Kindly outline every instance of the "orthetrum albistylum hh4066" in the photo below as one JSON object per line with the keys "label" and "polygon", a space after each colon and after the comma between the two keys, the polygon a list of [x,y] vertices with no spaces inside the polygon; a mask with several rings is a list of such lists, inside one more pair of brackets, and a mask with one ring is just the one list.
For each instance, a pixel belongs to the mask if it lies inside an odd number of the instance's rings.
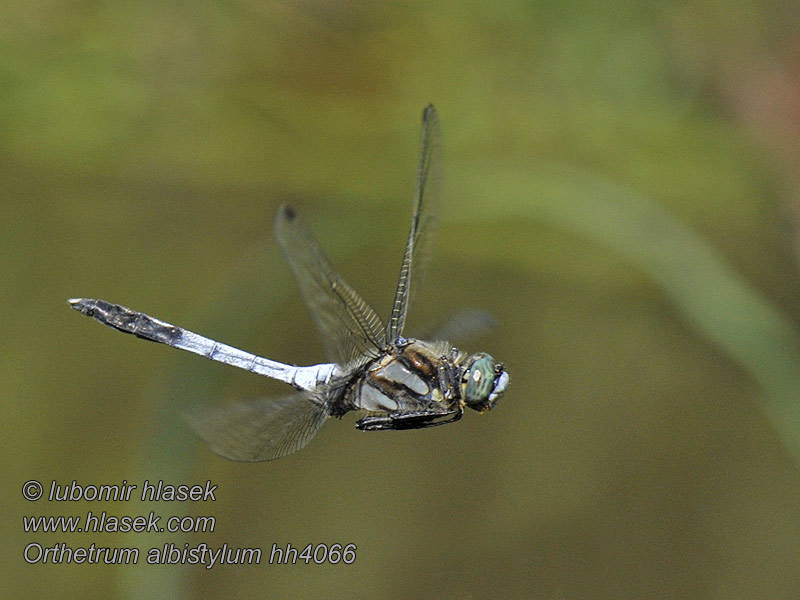
{"label": "orthetrum albistylum hh4066", "polygon": [[445,341],[426,341],[403,337],[412,279],[414,254],[430,228],[433,217],[433,186],[439,155],[437,113],[430,104],[423,112],[421,144],[412,220],[390,318],[385,326],[372,308],[336,273],[313,235],[303,226],[292,207],[282,206],[275,219],[275,235],[292,269],[315,322],[323,336],[331,362],[305,367],[286,365],[228,346],[130,309],[98,299],[69,299],[73,308],[117,330],[194,353],[290,384],[300,391],[284,398],[256,400],[204,412],[191,419],[194,427],[216,453],[237,461],[264,461],[281,457],[303,448],[329,417],[340,417],[352,410],[368,412],[355,426],[364,431],[420,429],[459,421],[466,407],[482,412],[492,409],[507,387],[510,375],[487,353],[466,354]]}

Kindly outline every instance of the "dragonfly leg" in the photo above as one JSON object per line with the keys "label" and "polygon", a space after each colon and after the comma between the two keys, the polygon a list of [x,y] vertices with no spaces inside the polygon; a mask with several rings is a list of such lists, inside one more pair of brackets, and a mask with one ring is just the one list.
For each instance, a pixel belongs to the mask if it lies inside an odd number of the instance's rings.
{"label": "dragonfly leg", "polygon": [[392,413],[385,415],[375,415],[364,417],[356,423],[356,428],[363,431],[405,430],[410,429],[422,429],[457,422],[463,415],[463,408],[459,407],[455,410],[446,412],[436,411],[419,411],[404,413]]}
{"label": "dragonfly leg", "polygon": [[[459,371],[455,364],[453,359],[448,360],[446,356],[441,356],[437,367],[439,388],[443,398],[448,401],[452,401],[455,397],[456,393],[459,388]],[[457,350],[453,348],[450,354],[457,354]]]}

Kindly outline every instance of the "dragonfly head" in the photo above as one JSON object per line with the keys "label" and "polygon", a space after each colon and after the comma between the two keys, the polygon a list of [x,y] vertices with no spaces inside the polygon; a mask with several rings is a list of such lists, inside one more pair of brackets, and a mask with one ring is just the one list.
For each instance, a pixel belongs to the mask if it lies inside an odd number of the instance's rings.
{"label": "dragonfly head", "polygon": [[468,360],[468,365],[463,374],[461,384],[462,397],[467,406],[479,412],[484,412],[493,408],[508,386],[509,377],[501,363],[495,363],[493,357],[485,353],[481,353],[471,356]]}

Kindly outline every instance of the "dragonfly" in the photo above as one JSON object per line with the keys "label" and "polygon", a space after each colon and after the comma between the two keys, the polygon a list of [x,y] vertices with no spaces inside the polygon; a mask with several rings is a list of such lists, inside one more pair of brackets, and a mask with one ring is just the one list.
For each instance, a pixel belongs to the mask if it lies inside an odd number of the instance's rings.
{"label": "dragonfly", "polygon": [[330,416],[340,418],[351,410],[366,413],[354,426],[363,431],[412,430],[454,423],[462,418],[466,407],[483,413],[493,408],[507,389],[510,374],[486,352],[467,354],[444,340],[425,341],[403,335],[413,284],[417,284],[419,268],[414,268],[414,258],[432,230],[440,154],[438,116],[432,104],[423,110],[420,159],[418,164],[412,218],[390,316],[385,324],[370,305],[334,270],[323,249],[292,207],[284,204],[278,211],[274,226],[275,237],[292,270],[315,323],[321,333],[330,362],[307,366],[288,365],[246,352],[125,307],[99,299],[75,298],[68,301],[72,308],[116,330],[193,353],[292,385],[296,391],[284,397],[252,400],[197,412],[187,417],[195,431],[219,455],[237,461],[260,462],[279,458],[304,448]]}

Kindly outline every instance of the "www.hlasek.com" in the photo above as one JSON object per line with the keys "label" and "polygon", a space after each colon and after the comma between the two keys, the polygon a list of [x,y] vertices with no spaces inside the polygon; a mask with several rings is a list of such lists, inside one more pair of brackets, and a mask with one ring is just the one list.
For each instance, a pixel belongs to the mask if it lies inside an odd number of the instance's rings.
{"label": "www.hlasek.com", "polygon": [[[144,549],[136,547],[112,547],[92,542],[86,546],[74,546],[62,541],[54,543],[31,542],[23,549],[23,559],[30,564],[138,564],[142,558],[146,564],[202,564],[208,569],[221,564],[261,564],[263,550],[258,547],[250,548],[232,547],[225,543],[216,547],[203,543],[193,545],[170,542]],[[209,515],[175,515],[165,516],[152,511],[147,514],[114,515],[104,510],[88,512],[84,515],[23,515],[23,528],[26,533],[48,534],[101,533],[214,533],[216,518]],[[23,497],[32,502],[42,499],[52,502],[125,502],[136,499],[146,502],[214,502],[217,486],[208,481],[197,485],[171,485],[162,480],[155,482],[143,481],[140,494],[133,495],[138,486],[125,480],[120,484],[82,485],[73,480],[69,485],[52,481],[46,495],[44,487],[39,481],[31,480],[23,484]],[[289,544],[282,546],[273,543],[268,556],[268,564],[351,564],[356,561],[356,544],[308,544],[296,548]]]}

